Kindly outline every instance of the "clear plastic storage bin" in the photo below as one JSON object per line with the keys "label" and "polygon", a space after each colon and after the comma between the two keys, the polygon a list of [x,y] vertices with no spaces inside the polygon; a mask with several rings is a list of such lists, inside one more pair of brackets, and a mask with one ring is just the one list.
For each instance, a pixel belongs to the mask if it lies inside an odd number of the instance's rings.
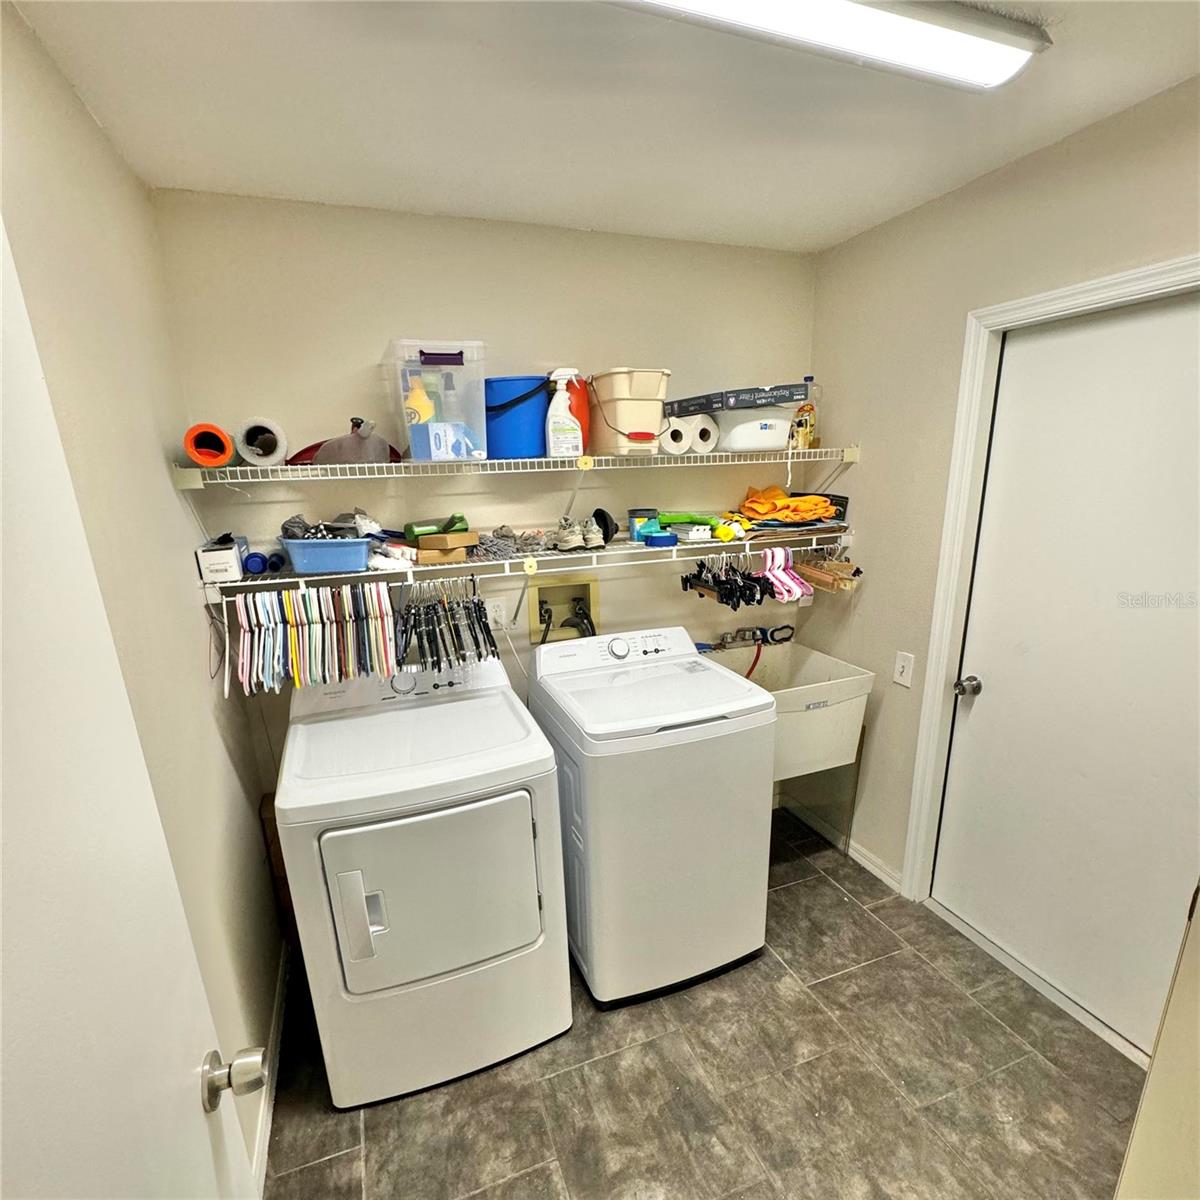
{"label": "clear plastic storage bin", "polygon": [[383,362],[398,426],[414,460],[484,459],[487,455],[484,385],[487,346],[479,341],[441,341],[414,339],[396,339],[387,346]]}

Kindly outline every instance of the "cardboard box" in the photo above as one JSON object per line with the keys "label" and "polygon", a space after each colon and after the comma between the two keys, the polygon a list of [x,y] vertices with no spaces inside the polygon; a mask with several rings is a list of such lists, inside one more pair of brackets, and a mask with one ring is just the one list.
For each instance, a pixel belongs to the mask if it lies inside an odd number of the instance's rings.
{"label": "cardboard box", "polygon": [[778,385],[767,388],[751,388],[717,392],[670,401],[664,403],[664,415],[668,418],[743,409],[752,409],[771,406],[794,408],[808,400],[810,384],[805,383]]}
{"label": "cardboard box", "polygon": [[418,547],[422,550],[446,550],[479,545],[479,532],[469,531],[465,532],[421,535],[418,539]]}
{"label": "cardboard box", "polygon": [[419,548],[417,552],[417,565],[439,565],[465,562],[467,558],[467,552],[465,547],[444,549],[431,549]]}
{"label": "cardboard box", "polygon": [[233,545],[224,545],[220,546],[209,543],[197,549],[195,553],[200,579],[204,582],[229,582],[241,580],[243,576],[242,561],[248,550],[247,539],[243,537],[235,537]]}

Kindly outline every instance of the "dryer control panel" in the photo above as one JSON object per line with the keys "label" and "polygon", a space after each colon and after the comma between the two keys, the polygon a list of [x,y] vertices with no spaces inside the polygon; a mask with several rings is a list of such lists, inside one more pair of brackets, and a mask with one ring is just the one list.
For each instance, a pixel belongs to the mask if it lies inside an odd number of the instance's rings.
{"label": "dryer control panel", "polygon": [[690,636],[681,626],[662,629],[629,632],[546,644],[538,647],[535,657],[536,674],[541,677],[623,664],[631,666],[639,662],[694,656],[698,653]]}
{"label": "dryer control panel", "polygon": [[405,671],[389,678],[372,676],[330,684],[298,688],[293,691],[289,716],[292,721],[348,710],[420,701],[431,696],[452,696],[483,689],[510,686],[507,675],[500,660],[491,659],[447,672]]}

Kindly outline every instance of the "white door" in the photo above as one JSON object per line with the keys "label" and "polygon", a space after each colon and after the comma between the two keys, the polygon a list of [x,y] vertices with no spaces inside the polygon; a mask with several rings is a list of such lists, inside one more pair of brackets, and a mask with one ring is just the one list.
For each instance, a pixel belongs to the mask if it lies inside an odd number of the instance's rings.
{"label": "white door", "polygon": [[1012,332],[1005,341],[960,676],[979,676],[983,691],[957,700],[933,885],[933,898],[1136,1046],[1149,1052],[1169,984],[1200,854],[1197,740],[1197,457],[1200,402],[1200,300],[1194,294]]}
{"label": "white door", "polygon": [[[198,1066],[216,1037],[24,303],[5,236],[3,250],[3,777],[4,792],[3,1153],[0,1191],[12,1197],[250,1197],[257,1192],[231,1101],[207,1117],[202,1110]],[[204,668],[193,664],[164,664],[162,687],[170,687],[170,670]]]}

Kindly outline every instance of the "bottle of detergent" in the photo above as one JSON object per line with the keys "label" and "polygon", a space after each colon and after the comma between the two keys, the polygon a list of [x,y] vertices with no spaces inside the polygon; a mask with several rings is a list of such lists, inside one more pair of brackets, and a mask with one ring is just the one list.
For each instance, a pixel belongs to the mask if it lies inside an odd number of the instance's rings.
{"label": "bottle of detergent", "polygon": [[573,402],[577,399],[570,394],[570,381],[579,379],[578,372],[571,368],[562,368],[552,372],[550,378],[556,387],[551,398],[546,420],[546,444],[548,457],[577,457],[583,453],[584,443],[582,424],[573,410]]}
{"label": "bottle of detergent", "polygon": [[422,378],[418,375],[411,379],[409,391],[404,400],[406,424],[411,425],[421,424],[432,421],[436,418],[436,410],[433,402],[426,391]]}
{"label": "bottle of detergent", "polygon": [[582,436],[583,452],[587,451],[590,440],[590,407],[586,380],[576,372],[568,382],[567,388],[570,399],[570,410],[580,424]]}
{"label": "bottle of detergent", "polygon": [[795,450],[805,450],[818,448],[821,444],[817,429],[817,407],[821,392],[820,385],[815,382],[814,375],[805,375],[804,382],[807,386],[807,395],[805,400],[801,402],[795,411],[791,435],[791,448]]}

